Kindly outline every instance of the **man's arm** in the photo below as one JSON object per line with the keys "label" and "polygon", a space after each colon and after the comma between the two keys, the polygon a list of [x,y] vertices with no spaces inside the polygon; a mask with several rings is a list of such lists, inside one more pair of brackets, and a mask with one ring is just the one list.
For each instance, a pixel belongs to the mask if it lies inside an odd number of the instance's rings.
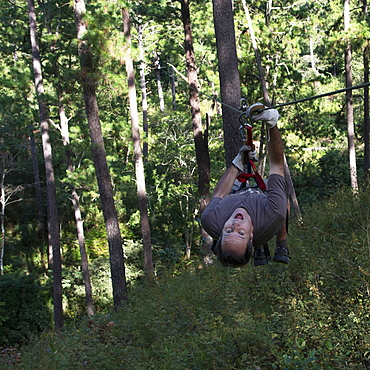
{"label": "man's arm", "polygon": [[267,149],[269,158],[270,168],[270,174],[276,174],[284,176],[284,149],[280,133],[278,128],[275,126],[269,129],[269,133],[270,139],[267,145]]}
{"label": "man's arm", "polygon": [[217,197],[222,198],[229,194],[232,189],[234,182],[237,177],[239,173],[243,171],[243,168],[246,163],[251,147],[245,144],[239,151],[238,155],[234,159],[231,166],[227,170],[217,184],[212,197]]}
{"label": "man's arm", "polygon": [[229,194],[231,190],[235,180],[239,173],[239,170],[233,165],[231,165],[227,170],[225,173],[218,182],[215,188],[213,193],[212,198],[217,197],[223,198],[224,197]]}

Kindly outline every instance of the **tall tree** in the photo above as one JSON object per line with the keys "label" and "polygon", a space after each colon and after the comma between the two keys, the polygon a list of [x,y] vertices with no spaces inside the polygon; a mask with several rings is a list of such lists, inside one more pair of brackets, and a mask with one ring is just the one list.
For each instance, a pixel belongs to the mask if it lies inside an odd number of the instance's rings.
{"label": "tall tree", "polygon": [[14,159],[11,153],[1,151],[0,154],[0,205],[1,209],[0,218],[1,240],[0,247],[0,277],[4,272],[4,263],[5,241],[5,215],[6,207],[13,202],[19,201],[22,199],[18,199],[14,200],[12,198],[16,193],[20,191],[21,186],[13,187],[7,187],[5,183],[5,179],[8,173],[12,171],[12,167],[14,166]]}
{"label": "tall tree", "polygon": [[172,97],[172,104],[173,110],[175,110],[177,109],[176,92],[176,79],[174,70],[173,66],[170,66],[171,87]]}
{"label": "tall tree", "polygon": [[[94,315],[94,308],[92,294],[92,289],[89,271],[87,254],[85,244],[85,239],[83,221],[81,213],[79,197],[76,189],[72,184],[71,189],[71,199],[74,209],[74,213],[76,224],[77,235],[80,251],[83,280],[85,288],[86,306],[88,315]],[[65,152],[67,171],[71,174],[74,170],[71,158],[71,153],[69,147],[70,142],[69,133],[69,127],[68,120],[63,103],[62,98],[59,98],[59,107],[60,129],[63,145],[65,148]]]}
{"label": "tall tree", "polygon": [[[347,130],[348,146],[349,162],[350,170],[351,186],[353,191],[358,191],[357,172],[356,159],[355,142],[355,138],[353,104],[353,93],[351,89],[346,91],[346,100],[347,122]],[[348,39],[345,46],[345,72],[346,86],[347,88],[352,87],[352,56],[351,43]],[[350,27],[350,0],[344,0],[344,32],[349,31]]]}
{"label": "tall tree", "polygon": [[[195,146],[198,174],[198,193],[200,201],[200,214],[204,211],[209,201],[210,183],[210,159],[208,145],[208,128],[207,126],[203,135],[199,95],[198,91],[199,89],[198,79],[193,44],[189,4],[189,0],[181,0],[181,11],[185,37],[184,48],[185,46],[186,66],[189,88],[189,99],[191,110],[192,119],[193,135]],[[207,238],[204,229],[202,231],[205,240],[210,239],[209,237]]]}
{"label": "tall tree", "polygon": [[144,169],[140,139],[139,122],[136,95],[135,78],[133,63],[130,53],[131,53],[131,32],[129,11],[126,7],[122,9],[124,32],[128,49],[126,52],[126,67],[129,97],[130,112],[132,132],[132,137],[134,146],[135,164],[137,190],[140,216],[144,256],[144,269],[145,273],[148,278],[153,277],[153,267],[152,252],[148,211]]}
{"label": "tall tree", "polygon": [[[253,25],[249,10],[245,0],[242,0],[243,6],[246,16],[253,49],[255,56],[257,67],[259,74],[259,78],[262,90],[264,103],[268,107],[272,106],[271,105],[270,97],[269,97],[265,75],[262,64],[260,53],[258,48]],[[259,150],[259,170],[262,175],[265,169],[265,161],[266,157],[264,148],[265,134],[265,126],[262,121],[261,130],[261,134]]]}
{"label": "tall tree", "polygon": [[4,159],[3,161],[3,165],[1,169],[0,188],[0,198],[1,212],[0,219],[1,235],[0,256],[0,275],[3,275],[3,265],[5,246],[5,210],[6,204],[5,181],[6,171],[4,163]]}
{"label": "tall tree", "polygon": [[164,96],[163,91],[161,77],[161,66],[159,57],[155,51],[154,54],[154,58],[153,62],[155,70],[157,85],[159,102],[160,108],[160,110],[163,114],[165,107],[164,100]]}
{"label": "tall tree", "polygon": [[[365,180],[368,181],[369,179],[370,157],[370,134],[369,136],[370,129],[370,125],[369,92],[369,86],[365,86],[364,89],[364,170]],[[366,39],[363,54],[364,78],[364,83],[369,83],[369,69],[370,47],[370,39]],[[363,15],[365,19],[368,17],[368,7],[367,0],[363,0]]]}
{"label": "tall tree", "polygon": [[5,232],[5,213],[6,207],[13,203],[19,202],[23,200],[20,194],[24,188],[24,185],[8,186],[6,185],[5,180],[6,176],[12,172],[15,168],[15,158],[17,157],[17,153],[14,155],[8,151],[4,151],[0,150],[0,206],[1,210],[0,217],[1,240],[0,247],[0,277],[4,272],[4,263],[5,241],[6,237]]}
{"label": "tall tree", "polygon": [[62,291],[62,271],[60,243],[60,238],[55,180],[52,156],[52,150],[49,132],[48,116],[47,107],[45,101],[41,61],[37,33],[37,26],[35,8],[33,0],[28,0],[28,8],[30,27],[30,33],[35,87],[38,100],[43,149],[45,165],[47,194],[48,199],[47,203],[48,215],[48,237],[53,253],[52,270],[53,268],[53,290],[54,320],[55,328],[58,332],[62,328],[63,324]]}
{"label": "tall tree", "polygon": [[110,263],[114,306],[116,309],[124,303],[127,299],[127,291],[123,250],[117,212],[115,206],[112,186],[107,162],[99,115],[96,91],[96,84],[95,71],[93,65],[93,55],[87,37],[86,8],[84,0],[74,0],[74,10],[81,70],[81,77],[80,81],[83,89],[85,107],[88,123],[94,163],[106,229],[109,247]]}
{"label": "tall tree", "polygon": [[[32,125],[29,125],[30,148],[32,159],[35,192],[36,194],[36,203],[38,223],[38,238],[40,241],[39,249],[40,251],[41,259],[45,272],[47,269],[47,263],[45,257],[45,253],[44,248],[47,244],[47,229],[46,220],[43,201],[42,200],[42,191],[40,177],[38,161],[37,154],[37,149]],[[49,254],[47,250],[47,259],[50,266],[52,265],[52,254]]]}
{"label": "tall tree", "polygon": [[223,103],[222,108],[222,113],[224,137],[224,144],[226,159],[226,165],[229,166],[242,145],[241,138],[239,132],[239,114],[238,110],[241,95],[240,88],[240,79],[239,75],[235,36],[234,20],[232,4],[232,0],[212,0],[213,4],[213,13],[217,50],[221,97]]}
{"label": "tall tree", "polygon": [[142,108],[143,126],[143,130],[145,134],[145,139],[143,145],[143,155],[145,159],[148,154],[148,139],[149,135],[148,126],[148,106],[147,93],[145,71],[145,67],[146,65],[144,59],[145,51],[143,39],[143,32],[146,27],[140,24],[137,26],[138,38],[138,43],[140,63],[140,84],[142,100]]}

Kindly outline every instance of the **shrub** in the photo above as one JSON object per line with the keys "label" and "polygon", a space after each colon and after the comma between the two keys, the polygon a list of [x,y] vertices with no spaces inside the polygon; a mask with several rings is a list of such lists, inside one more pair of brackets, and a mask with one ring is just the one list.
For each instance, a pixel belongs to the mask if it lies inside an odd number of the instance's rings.
{"label": "shrub", "polygon": [[0,340],[3,345],[19,345],[23,344],[32,336],[50,328],[51,318],[51,314],[47,306],[47,296],[44,289],[40,284],[36,277],[29,275],[23,275],[19,276],[11,275],[5,275],[0,277],[0,295],[1,299],[0,306]]}

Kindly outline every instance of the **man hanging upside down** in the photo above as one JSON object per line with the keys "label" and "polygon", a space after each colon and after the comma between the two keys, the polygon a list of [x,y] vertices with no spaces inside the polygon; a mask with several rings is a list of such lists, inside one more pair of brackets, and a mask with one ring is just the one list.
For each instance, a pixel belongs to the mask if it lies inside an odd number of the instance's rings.
{"label": "man hanging upside down", "polygon": [[262,105],[258,103],[249,108],[248,115],[255,121],[265,121],[268,134],[267,148],[270,168],[267,187],[265,192],[255,190],[250,188],[231,193],[236,179],[241,172],[248,159],[248,151],[250,147],[242,147],[230,166],[217,184],[210,202],[201,217],[202,226],[214,240],[212,249],[224,266],[237,267],[247,264],[253,254],[255,266],[267,264],[269,257],[267,242],[277,235],[276,247],[273,261],[288,264],[290,259],[286,240],[287,236],[286,223],[288,215],[288,190],[284,175],[284,150],[279,130],[276,124],[279,118],[279,112],[274,109],[265,110],[255,116],[251,115],[256,106]]}

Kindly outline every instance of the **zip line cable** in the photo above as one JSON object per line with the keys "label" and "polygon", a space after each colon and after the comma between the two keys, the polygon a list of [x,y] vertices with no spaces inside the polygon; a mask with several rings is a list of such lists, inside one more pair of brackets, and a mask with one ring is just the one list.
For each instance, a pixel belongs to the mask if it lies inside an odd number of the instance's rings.
{"label": "zip line cable", "polygon": [[[364,83],[350,87],[332,91],[330,92],[317,95],[305,98],[300,99],[293,101],[285,103],[278,104],[273,106],[258,110],[260,112],[264,111],[265,110],[274,109],[282,107],[299,103],[316,99],[341,93],[344,92],[352,90],[359,89],[369,86],[370,86],[370,82],[366,83]],[[190,87],[192,89],[199,93],[199,94],[204,95],[211,99],[215,100],[215,101],[228,107],[236,111],[240,112],[240,109],[237,109],[219,100],[200,91],[194,88]]]}
{"label": "zip line cable", "polygon": [[[293,101],[279,104],[259,110],[261,112],[265,110],[278,108],[299,103],[316,99],[328,96],[334,95],[351,90],[360,89],[365,87],[370,86],[370,82],[366,82],[368,83],[364,83],[350,87],[332,91],[330,92],[317,95],[305,98],[300,99]],[[218,99],[196,89],[190,86],[190,89],[197,92],[198,94],[203,95],[215,101],[236,111],[240,112],[240,110],[225,103]],[[178,74],[187,82],[188,82],[185,76],[178,71],[172,64],[167,62],[167,64],[171,66],[177,74]]]}
{"label": "zip line cable", "polygon": [[366,82],[368,83],[364,83],[350,87],[341,89],[326,93],[305,98],[304,98],[290,102],[275,105],[261,110],[261,111],[269,109],[274,109],[294,104],[311,100],[321,98],[327,96],[333,95],[352,90],[357,89],[364,88],[362,87],[370,86],[370,82]]}

